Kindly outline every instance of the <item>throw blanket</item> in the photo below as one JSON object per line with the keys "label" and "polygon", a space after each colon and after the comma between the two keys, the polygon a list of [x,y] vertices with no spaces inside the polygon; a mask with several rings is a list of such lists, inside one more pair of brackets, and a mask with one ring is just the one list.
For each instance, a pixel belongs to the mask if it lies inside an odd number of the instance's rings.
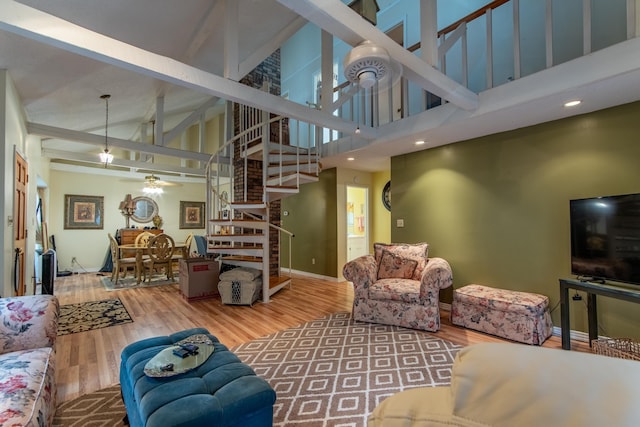
{"label": "throw blanket", "polygon": [[261,271],[256,269],[245,267],[239,267],[220,274],[219,277],[220,281],[245,281],[249,282],[253,281],[261,275]]}

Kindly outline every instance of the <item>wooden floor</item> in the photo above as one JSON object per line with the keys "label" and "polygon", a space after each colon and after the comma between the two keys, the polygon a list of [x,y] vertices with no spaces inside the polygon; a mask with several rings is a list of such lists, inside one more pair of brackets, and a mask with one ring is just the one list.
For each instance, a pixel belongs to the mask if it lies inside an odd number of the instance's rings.
{"label": "wooden floor", "polygon": [[[148,337],[164,335],[192,327],[205,327],[223,343],[230,347],[336,312],[350,312],[353,296],[352,285],[347,282],[326,281],[307,277],[295,277],[291,287],[286,287],[274,295],[268,305],[258,302],[251,307],[223,305],[219,299],[208,299],[189,303],[182,298],[177,284],[140,289],[107,291],[100,282],[100,276],[95,272],[55,278],[55,294],[62,304],[67,304],[115,298],[121,299],[135,322],[91,331],[60,336],[56,345],[56,378],[59,402],[66,401],[87,393],[119,383],[118,375],[121,350],[128,344]],[[468,345],[481,342],[500,342],[505,340],[451,325],[448,319],[449,312],[442,312],[442,329],[435,334],[439,337],[463,345]],[[544,347],[561,348],[560,338],[555,336],[545,342]],[[589,351],[588,343],[573,342],[572,348],[582,351]]]}

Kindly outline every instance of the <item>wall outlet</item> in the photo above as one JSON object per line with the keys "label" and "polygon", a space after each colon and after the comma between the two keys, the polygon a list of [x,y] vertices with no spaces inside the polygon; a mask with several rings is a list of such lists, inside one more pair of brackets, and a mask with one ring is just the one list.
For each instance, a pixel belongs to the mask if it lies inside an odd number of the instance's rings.
{"label": "wall outlet", "polygon": [[316,260],[314,259],[316,258],[312,258],[311,261],[312,265],[315,265]]}
{"label": "wall outlet", "polygon": [[400,228],[404,227],[404,219],[397,219],[396,224],[398,228]]}

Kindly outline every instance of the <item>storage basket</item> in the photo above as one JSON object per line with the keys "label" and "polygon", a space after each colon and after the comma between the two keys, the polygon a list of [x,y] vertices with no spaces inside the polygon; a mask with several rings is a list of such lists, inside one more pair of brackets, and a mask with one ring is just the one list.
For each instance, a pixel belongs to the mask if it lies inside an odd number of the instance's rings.
{"label": "storage basket", "polygon": [[627,338],[615,338],[611,339],[605,338],[600,338],[592,341],[592,351],[597,354],[625,359],[640,361],[640,342]]}
{"label": "storage basket", "polygon": [[218,288],[221,298],[223,304],[247,305],[251,305],[259,298],[262,287],[262,279],[260,277],[252,281],[237,281],[239,280],[229,281],[221,280],[218,284]]}

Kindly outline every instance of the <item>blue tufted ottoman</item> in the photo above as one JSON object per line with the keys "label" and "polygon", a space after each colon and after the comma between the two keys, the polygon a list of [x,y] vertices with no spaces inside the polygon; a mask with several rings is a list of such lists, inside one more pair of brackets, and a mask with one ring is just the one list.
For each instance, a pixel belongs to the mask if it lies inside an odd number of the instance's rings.
{"label": "blue tufted ottoman", "polygon": [[[204,328],[194,328],[166,336],[145,339],[131,344],[124,348],[121,355],[120,380],[123,399],[125,404],[129,422],[132,427],[209,426],[272,426],[273,416],[273,405],[276,399],[275,392],[264,379],[258,377],[250,367],[243,363],[231,352]],[[206,334],[214,343],[214,353],[200,366],[188,372],[171,377],[153,378],[145,375],[144,366],[153,357],[164,348],[195,334]]]}

